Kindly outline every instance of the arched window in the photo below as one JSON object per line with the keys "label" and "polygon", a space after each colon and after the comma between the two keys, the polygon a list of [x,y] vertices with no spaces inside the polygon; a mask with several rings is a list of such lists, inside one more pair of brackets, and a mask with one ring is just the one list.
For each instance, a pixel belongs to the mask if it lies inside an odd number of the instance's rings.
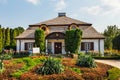
{"label": "arched window", "polygon": [[47,31],[47,26],[45,25],[41,25],[41,29],[45,31]]}
{"label": "arched window", "polygon": [[79,27],[75,24],[71,24],[69,28],[71,29],[75,29]]}

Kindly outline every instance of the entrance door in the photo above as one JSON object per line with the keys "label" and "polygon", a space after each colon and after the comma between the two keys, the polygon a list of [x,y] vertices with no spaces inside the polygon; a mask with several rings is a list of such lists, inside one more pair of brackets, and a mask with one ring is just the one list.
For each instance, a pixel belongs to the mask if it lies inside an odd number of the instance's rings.
{"label": "entrance door", "polygon": [[60,42],[55,42],[54,45],[54,53],[57,54],[62,53],[62,43]]}

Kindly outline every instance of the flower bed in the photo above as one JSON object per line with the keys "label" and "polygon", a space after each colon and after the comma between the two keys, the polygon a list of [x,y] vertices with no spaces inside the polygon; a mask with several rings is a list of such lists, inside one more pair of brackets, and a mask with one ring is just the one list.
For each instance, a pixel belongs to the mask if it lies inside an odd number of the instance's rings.
{"label": "flower bed", "polygon": [[[95,63],[97,64],[97,67],[95,68],[80,67],[76,65],[76,60],[71,58],[61,58],[63,66],[64,66],[64,72],[63,72],[59,74],[46,75],[38,74],[37,71],[41,66],[42,68],[43,63],[46,58],[47,57],[41,56],[31,56],[33,57],[28,57],[33,61],[37,62],[34,64],[36,65],[29,64],[29,62],[28,62],[26,63],[25,64],[26,60],[22,60],[22,58],[17,59],[7,60],[4,61],[5,71],[1,74],[0,75],[0,79],[9,79],[13,80],[18,79],[11,75],[13,73],[14,73],[19,70],[19,71],[25,67],[27,63],[27,70],[22,73],[22,74],[17,78],[21,80],[29,80],[27,79],[32,80],[85,80],[83,79],[88,80],[101,80],[108,77],[107,72],[107,71],[111,69],[112,67],[108,65],[99,63]],[[39,60],[37,59],[40,59],[40,62],[41,64],[39,64]],[[32,63],[31,60],[30,62],[30,63]],[[29,65],[30,67],[30,68],[28,67]],[[27,62],[28,61],[30,60],[27,60]]]}

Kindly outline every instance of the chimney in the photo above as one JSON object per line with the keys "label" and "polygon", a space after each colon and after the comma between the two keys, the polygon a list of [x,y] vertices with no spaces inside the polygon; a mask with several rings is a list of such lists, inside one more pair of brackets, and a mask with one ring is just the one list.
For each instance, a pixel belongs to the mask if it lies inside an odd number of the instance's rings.
{"label": "chimney", "polygon": [[66,16],[66,13],[58,13],[58,17],[61,17]]}

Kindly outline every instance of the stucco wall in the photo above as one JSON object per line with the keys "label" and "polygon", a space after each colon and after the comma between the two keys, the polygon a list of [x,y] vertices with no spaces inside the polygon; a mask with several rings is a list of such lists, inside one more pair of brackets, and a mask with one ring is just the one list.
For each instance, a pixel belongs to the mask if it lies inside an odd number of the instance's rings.
{"label": "stucco wall", "polygon": [[[100,41],[100,51],[103,55],[104,53],[104,39],[99,39],[101,40],[97,39],[82,39],[81,42],[94,42],[94,51],[98,51],[99,53],[99,45],[98,47],[99,43]],[[81,51],[81,48],[80,49]]]}
{"label": "stucco wall", "polygon": [[[17,40],[17,52],[18,52],[20,51],[18,50],[23,51],[25,50],[24,46],[26,41],[27,42],[35,42],[35,40]],[[20,41],[21,43],[21,50],[20,47]]]}

